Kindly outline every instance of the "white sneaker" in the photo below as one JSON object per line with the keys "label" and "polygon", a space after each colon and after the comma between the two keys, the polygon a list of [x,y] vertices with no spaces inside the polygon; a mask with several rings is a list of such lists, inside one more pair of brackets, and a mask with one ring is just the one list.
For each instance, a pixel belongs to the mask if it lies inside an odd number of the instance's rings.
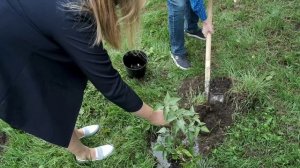
{"label": "white sneaker", "polygon": [[95,134],[99,131],[100,127],[99,125],[89,125],[91,126],[87,126],[80,129],[81,130],[83,131],[83,135],[84,136],[80,137],[80,139],[84,138],[89,137]]}
{"label": "white sneaker", "polygon": [[80,163],[84,163],[94,161],[99,161],[105,159],[111,155],[114,149],[115,148],[111,145],[102,145],[104,146],[100,146],[96,148],[94,148],[94,149],[96,153],[96,159],[92,160],[84,160],[76,158],[77,162]]}

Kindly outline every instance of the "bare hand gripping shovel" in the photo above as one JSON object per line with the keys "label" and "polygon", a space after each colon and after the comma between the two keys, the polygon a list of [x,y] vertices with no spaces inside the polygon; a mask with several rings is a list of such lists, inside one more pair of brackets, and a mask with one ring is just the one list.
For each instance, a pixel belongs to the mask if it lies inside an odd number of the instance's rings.
{"label": "bare hand gripping shovel", "polygon": [[[223,103],[224,101],[224,94],[221,94],[210,92],[210,87],[211,69],[211,45],[212,37],[211,33],[208,33],[206,37],[206,47],[205,66],[205,95],[209,103],[214,104],[219,103]],[[208,20],[211,24],[212,22],[212,0],[209,0],[208,3]]]}

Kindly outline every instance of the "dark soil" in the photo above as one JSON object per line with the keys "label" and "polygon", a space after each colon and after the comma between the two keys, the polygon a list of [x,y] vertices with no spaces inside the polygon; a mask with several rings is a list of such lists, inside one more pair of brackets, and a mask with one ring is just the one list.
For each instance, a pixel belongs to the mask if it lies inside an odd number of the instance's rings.
{"label": "dark soil", "polygon": [[194,105],[189,102],[191,89],[193,90],[195,95],[199,94],[199,93],[203,92],[204,88],[204,77],[195,77],[197,78],[189,79],[185,80],[182,85],[178,92],[182,99],[180,103],[184,108],[189,108],[192,104],[194,107],[196,112],[199,113],[200,119],[201,121],[206,123],[206,125],[211,132],[207,134],[200,134],[200,152],[204,155],[208,154],[217,146],[222,143],[225,136],[226,128],[234,123],[232,119],[232,114],[234,110],[232,103],[232,97],[226,94],[231,87],[232,83],[231,79],[227,78],[220,78],[212,79],[210,86],[210,94],[222,94],[225,96],[225,100],[223,103],[219,103],[211,104],[207,103],[203,105]]}
{"label": "dark soil", "polygon": [[215,78],[217,79],[213,79],[210,84],[210,92],[212,93],[216,93],[225,94],[231,87],[232,83],[231,79],[227,78]]}
{"label": "dark soil", "polygon": [[181,166],[179,161],[177,160],[170,160],[171,165],[170,168],[182,168],[182,166]]}
{"label": "dark soil", "polygon": [[156,142],[156,141],[158,137],[157,131],[160,129],[156,129],[158,130],[153,131],[155,130],[148,130],[147,133],[147,142],[149,142],[148,145],[150,149],[151,146],[151,142]]}
{"label": "dark soil", "polygon": [[1,146],[6,144],[7,140],[7,137],[5,133],[1,132],[0,133],[0,155],[3,150],[3,148]]}

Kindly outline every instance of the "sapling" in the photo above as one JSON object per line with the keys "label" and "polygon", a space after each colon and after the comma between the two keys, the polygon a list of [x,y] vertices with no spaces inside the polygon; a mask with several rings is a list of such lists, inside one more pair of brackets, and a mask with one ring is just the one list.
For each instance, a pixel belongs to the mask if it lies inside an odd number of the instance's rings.
{"label": "sapling", "polygon": [[158,109],[162,109],[164,112],[164,116],[169,125],[170,126],[161,128],[158,132],[158,136],[156,144],[154,146],[154,150],[163,152],[165,158],[176,160],[180,160],[181,162],[185,162],[190,160],[194,158],[198,155],[193,148],[195,144],[200,132],[210,132],[207,128],[204,123],[199,120],[199,115],[195,111],[193,107],[188,110],[181,108],[177,105],[180,98],[171,97],[168,92],[164,100],[164,104],[157,107]]}

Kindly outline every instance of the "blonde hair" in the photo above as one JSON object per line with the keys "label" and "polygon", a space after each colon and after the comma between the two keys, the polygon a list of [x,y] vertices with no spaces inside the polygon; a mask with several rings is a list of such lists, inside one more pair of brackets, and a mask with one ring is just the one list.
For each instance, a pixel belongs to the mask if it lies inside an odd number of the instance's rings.
{"label": "blonde hair", "polygon": [[103,40],[107,42],[114,48],[119,49],[121,46],[121,42],[122,36],[121,34],[121,29],[125,31],[123,32],[128,41],[128,44],[132,46],[134,43],[135,38],[139,28],[140,16],[143,7],[145,3],[145,0],[83,0],[79,3],[69,2],[63,6],[69,7],[69,9],[74,10],[81,12],[88,12],[92,14],[94,21],[93,23],[96,28],[96,35],[94,45],[100,44]]}

